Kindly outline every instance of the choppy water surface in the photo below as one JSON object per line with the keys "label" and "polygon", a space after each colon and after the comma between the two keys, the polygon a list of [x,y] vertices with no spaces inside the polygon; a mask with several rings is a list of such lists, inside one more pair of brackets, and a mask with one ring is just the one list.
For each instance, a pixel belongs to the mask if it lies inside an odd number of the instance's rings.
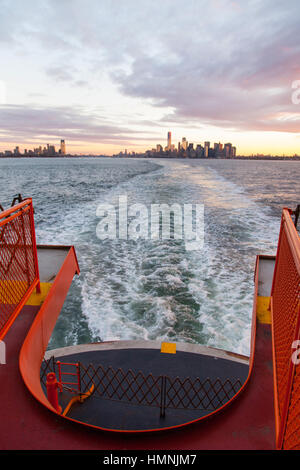
{"label": "choppy water surface", "polygon": [[[114,159],[45,159],[0,159],[0,203],[7,207],[16,193],[34,198],[37,243],[62,244],[74,244],[82,273],[73,283],[49,344],[49,348],[79,343],[117,339],[142,339],[180,341],[205,344],[245,354],[249,353],[249,347],[253,292],[253,271],[256,253],[275,254],[282,206],[294,208],[299,201],[300,162],[248,161],[209,160],[205,161]],[[96,235],[96,228],[99,221],[95,211],[100,203],[118,204],[119,195],[128,195],[128,205],[140,203],[148,207],[155,203],[204,204],[204,249],[187,251],[183,240],[100,240]]]}

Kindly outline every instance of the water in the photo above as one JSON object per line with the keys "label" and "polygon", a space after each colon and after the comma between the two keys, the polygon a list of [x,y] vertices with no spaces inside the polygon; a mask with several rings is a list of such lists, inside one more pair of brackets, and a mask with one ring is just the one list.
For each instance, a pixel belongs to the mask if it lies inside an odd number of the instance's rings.
{"label": "water", "polygon": [[[103,158],[55,159],[0,159],[0,203],[7,208],[16,192],[33,198],[35,209],[36,232],[38,244],[75,244],[81,270],[80,276],[75,278],[49,344],[48,348],[98,341],[117,339],[139,339],[181,341],[208,345],[245,354],[249,353],[250,332],[253,295],[253,272],[257,253],[274,254],[276,249],[282,206],[295,208],[299,200],[300,162],[200,160],[133,160]],[[128,204],[141,203],[149,207],[153,203],[183,203],[204,204],[204,249],[196,251],[186,251],[184,240],[98,240],[95,230],[100,219],[95,215],[98,204],[105,202],[116,205],[120,195],[128,195]]]}

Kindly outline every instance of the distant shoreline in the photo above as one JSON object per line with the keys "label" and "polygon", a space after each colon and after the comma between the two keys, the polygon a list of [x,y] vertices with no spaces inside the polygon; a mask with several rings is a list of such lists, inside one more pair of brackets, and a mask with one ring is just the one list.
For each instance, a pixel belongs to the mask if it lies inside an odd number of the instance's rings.
{"label": "distant shoreline", "polygon": [[198,158],[192,157],[181,157],[159,156],[160,157],[152,156],[140,156],[134,155],[136,156],[115,156],[110,158],[123,159],[139,158],[144,159],[159,159],[182,160],[194,160],[198,161],[209,160],[225,160],[229,161],[242,160],[265,160],[296,161],[300,161],[300,156],[293,157],[273,156],[239,156],[232,158],[218,157],[220,158],[212,157],[207,157],[203,158],[203,157]]}
{"label": "distant shoreline", "polygon": [[158,159],[181,160],[194,160],[198,161],[207,160],[228,160],[232,161],[239,160],[252,160],[291,161],[300,161],[300,156],[293,156],[289,157],[283,156],[239,156],[232,158],[225,158],[207,157],[203,158],[187,157],[180,157],[162,156],[164,155],[156,156],[135,155],[129,156],[122,155],[124,156],[115,155],[111,156],[103,155],[67,155],[63,156],[59,155],[55,156],[23,155],[16,156],[10,155],[12,156],[0,156],[0,161],[3,159],[11,159],[15,160],[22,159],[67,159],[90,158],[99,158],[122,159]]}

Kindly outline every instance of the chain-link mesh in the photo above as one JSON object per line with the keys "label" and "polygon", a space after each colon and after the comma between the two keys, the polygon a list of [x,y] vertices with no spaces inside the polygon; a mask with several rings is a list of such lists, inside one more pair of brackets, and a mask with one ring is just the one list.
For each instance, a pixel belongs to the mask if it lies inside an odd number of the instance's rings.
{"label": "chain-link mesh", "polygon": [[224,381],[218,378],[214,379],[207,378],[203,380],[198,378],[194,379],[186,378],[184,380],[177,378],[174,379],[166,378],[166,408],[200,409],[213,411],[219,408],[226,403],[239,391],[242,386],[240,379],[232,380],[227,379]]}
{"label": "chain-link mesh", "polygon": [[151,374],[144,375],[141,371],[136,373],[131,370],[124,371],[120,368],[115,369],[112,367],[104,367],[100,365],[95,366],[91,364],[86,367],[81,365],[82,371],[81,379],[85,392],[94,384],[95,388],[94,393],[103,398],[107,398],[113,400],[123,401],[138,404],[160,406],[161,388],[161,376],[155,377]]}
{"label": "chain-link mesh", "polygon": [[33,220],[33,207],[30,199],[27,203],[19,204],[9,212],[5,211],[0,215],[0,334],[21,303],[28,290],[38,278],[38,272],[36,250]]}
{"label": "chain-link mesh", "polygon": [[213,379],[209,378],[203,379],[197,378],[172,378],[165,375],[154,376],[152,373],[144,374],[140,371],[136,372],[129,370],[125,371],[120,368],[114,368],[110,366],[76,363],[66,363],[50,358],[41,365],[41,381],[44,387],[46,386],[46,375],[50,372],[55,372],[62,377],[58,369],[64,367],[64,374],[76,376],[76,371],[80,368],[80,384],[75,383],[70,389],[70,383],[60,380],[63,389],[72,393],[79,393],[84,394],[90,390],[93,384],[93,396],[116,401],[120,401],[137,405],[154,406],[160,408],[162,415],[167,408],[178,409],[195,409],[213,411],[219,408],[235,396],[242,386],[242,382],[239,378],[222,380],[218,378]]}
{"label": "chain-link mesh", "polygon": [[284,448],[300,448],[300,372],[294,365],[292,361],[292,345],[295,339],[299,339],[300,291],[300,240],[288,211],[284,209],[283,213],[280,234],[272,292],[272,303],[274,347],[274,363],[276,375],[277,400],[276,409],[280,424],[276,434],[284,437]]}

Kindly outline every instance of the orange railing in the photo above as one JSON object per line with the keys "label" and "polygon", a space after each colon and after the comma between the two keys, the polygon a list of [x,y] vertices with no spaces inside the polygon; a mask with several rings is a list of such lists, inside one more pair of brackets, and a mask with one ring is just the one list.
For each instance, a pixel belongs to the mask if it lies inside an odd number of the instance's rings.
{"label": "orange railing", "polygon": [[72,281],[75,274],[80,272],[74,247],[64,247],[69,250],[53,282],[49,292],[33,322],[22,346],[19,358],[19,366],[22,378],[27,387],[34,397],[41,403],[53,411],[57,411],[47,399],[42,388],[40,380],[40,370],[46,348],[70,287]]}
{"label": "orange railing", "polygon": [[300,449],[300,371],[294,359],[293,347],[300,338],[300,239],[292,219],[290,209],[283,209],[275,266],[271,296],[273,351],[274,395],[276,431],[276,445],[278,449]]}
{"label": "orange railing", "polygon": [[39,292],[40,287],[37,252],[35,234],[32,199],[27,199],[7,210],[0,212],[0,339],[2,339],[5,335],[24,305],[35,287]]}
{"label": "orange railing", "polygon": [[[58,368],[58,377],[59,383],[65,386],[69,389],[73,391],[74,391],[74,387],[76,392],[80,394],[81,390],[81,383],[80,364],[78,363],[70,363],[58,361],[56,361],[56,364]],[[71,371],[73,367],[74,369],[75,367],[75,372],[71,372],[64,366],[71,366]],[[68,376],[68,378],[75,379],[72,381],[66,381],[66,379],[63,380],[63,376]]]}

